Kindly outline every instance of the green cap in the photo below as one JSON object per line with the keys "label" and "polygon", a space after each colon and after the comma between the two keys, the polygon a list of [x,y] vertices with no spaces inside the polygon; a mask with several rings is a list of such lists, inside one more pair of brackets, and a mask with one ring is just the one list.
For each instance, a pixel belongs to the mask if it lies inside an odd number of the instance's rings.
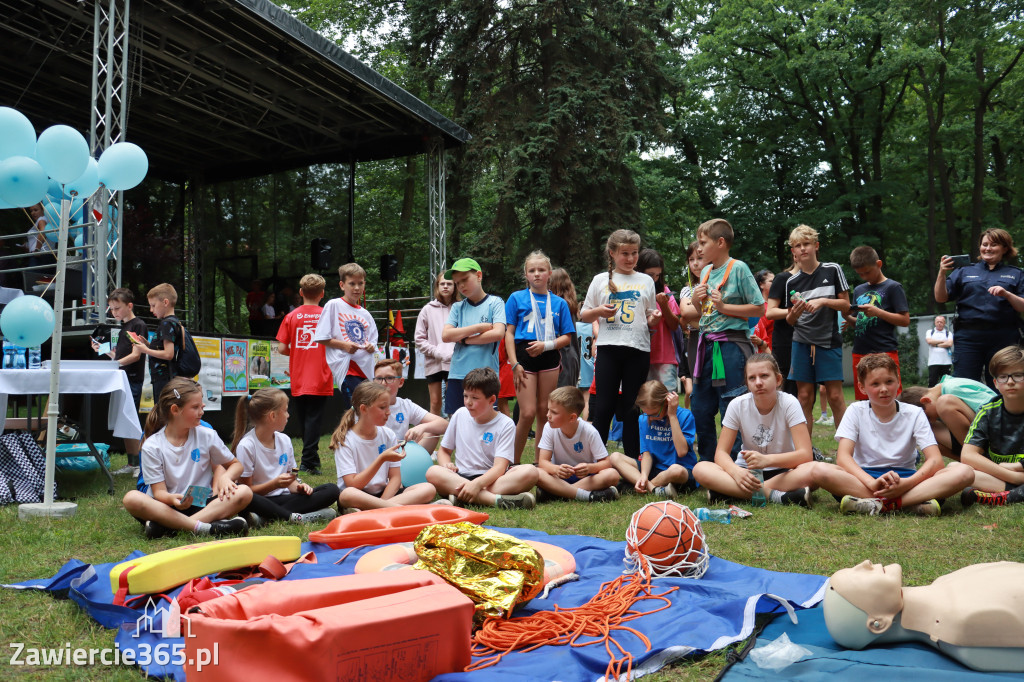
{"label": "green cap", "polygon": [[451,280],[454,272],[473,272],[482,270],[478,263],[473,258],[461,258],[454,263],[452,267],[444,272],[444,278]]}

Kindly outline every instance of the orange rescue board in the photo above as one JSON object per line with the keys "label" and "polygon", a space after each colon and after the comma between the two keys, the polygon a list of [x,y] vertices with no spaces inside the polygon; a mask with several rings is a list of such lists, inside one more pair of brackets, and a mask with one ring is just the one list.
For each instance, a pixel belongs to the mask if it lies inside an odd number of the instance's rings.
{"label": "orange rescue board", "polygon": [[202,603],[183,616],[182,633],[185,637],[186,676],[189,680],[202,679],[224,681],[353,680],[427,680],[444,673],[460,671],[470,662],[471,627],[474,608],[471,600],[442,579],[424,570],[380,573],[267,583]]}
{"label": "orange rescue board", "polygon": [[410,505],[363,511],[346,515],[333,519],[324,530],[309,533],[309,541],[326,544],[333,549],[413,541],[422,529],[431,525],[465,522],[482,524],[490,518],[488,514],[451,506],[426,504],[428,505]]}

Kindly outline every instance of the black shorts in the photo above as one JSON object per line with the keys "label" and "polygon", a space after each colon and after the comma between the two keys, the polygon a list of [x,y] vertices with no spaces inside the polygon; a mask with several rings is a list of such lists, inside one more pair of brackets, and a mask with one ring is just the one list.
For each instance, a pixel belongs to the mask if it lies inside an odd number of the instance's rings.
{"label": "black shorts", "polygon": [[781,469],[763,470],[763,477],[765,481],[767,481],[779,475],[787,473],[793,470],[790,469],[779,468]]}
{"label": "black shorts", "polygon": [[[186,516],[190,517],[201,511],[206,507],[199,507],[201,506],[192,505],[188,509],[182,510],[175,508],[174,509]],[[148,520],[137,517],[134,517],[144,527]],[[209,502],[216,500],[216,498],[210,497]]]}
{"label": "black shorts", "polygon": [[444,370],[424,376],[428,384],[439,383],[447,380],[449,372]]}
{"label": "black shorts", "polygon": [[535,357],[531,357],[526,350],[527,346],[533,342],[527,341],[520,341],[515,344],[517,359],[527,373],[533,374],[550,371],[557,371],[560,366],[561,356],[559,351],[555,349],[543,352],[539,355]]}
{"label": "black shorts", "polygon": [[[364,490],[364,492],[381,500],[383,493],[386,489],[386,487],[379,492],[373,493]],[[395,495],[398,495],[405,491],[406,487],[401,487],[396,491]]]}

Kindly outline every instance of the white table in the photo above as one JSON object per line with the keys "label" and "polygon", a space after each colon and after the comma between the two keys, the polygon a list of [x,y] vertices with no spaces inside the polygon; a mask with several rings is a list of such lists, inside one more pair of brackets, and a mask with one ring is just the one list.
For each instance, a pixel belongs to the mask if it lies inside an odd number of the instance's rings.
{"label": "white table", "polygon": [[[92,395],[109,393],[108,425],[115,437],[141,439],[142,431],[125,372],[109,363],[100,361],[77,363],[73,366],[65,367],[65,362],[60,363],[59,394],[77,394]],[[30,395],[49,394],[50,386],[50,369],[0,369],[0,432],[6,420],[8,394]],[[95,369],[83,367],[86,363],[99,365]]]}

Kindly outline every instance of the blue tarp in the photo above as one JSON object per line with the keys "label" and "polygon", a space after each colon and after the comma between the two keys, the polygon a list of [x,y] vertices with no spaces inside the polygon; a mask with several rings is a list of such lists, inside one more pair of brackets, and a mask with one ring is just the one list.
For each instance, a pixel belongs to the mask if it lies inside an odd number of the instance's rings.
{"label": "blue tarp", "polygon": [[929,646],[917,643],[896,644],[869,648],[858,651],[843,649],[833,640],[826,629],[823,609],[819,607],[798,612],[799,624],[792,624],[788,618],[780,617],[765,627],[755,646],[763,646],[786,633],[791,641],[811,651],[813,655],[795,663],[777,672],[758,668],[749,655],[727,671],[723,682],[744,682],[768,680],[802,680],[817,682],[826,678],[832,682],[862,682],[866,680],[927,680],[931,682],[991,682],[1001,680],[1024,681],[1024,674],[1012,673],[982,673],[965,667]]}
{"label": "blue tarp", "polygon": [[[649,653],[635,636],[624,632],[616,638],[635,656],[634,675],[649,673],[691,654],[719,649],[751,635],[755,613],[782,611],[778,600],[764,595],[775,595],[798,608],[812,607],[821,600],[826,579],[822,576],[776,572],[753,568],[712,557],[708,571],[699,579],[655,579],[655,587],[679,587],[670,596],[672,608],[632,621],[629,625],[644,633],[653,643]],[[65,593],[104,627],[119,628],[115,641],[123,651],[163,643],[173,645],[181,641],[146,632],[136,637],[136,621],[142,611],[114,606],[108,575],[114,563],[91,566],[72,559],[51,579],[27,581],[10,587]],[[515,612],[517,616],[552,608],[555,603],[563,607],[581,606],[593,597],[602,583],[618,577],[623,569],[624,543],[580,536],[552,536],[531,529],[497,529],[518,537],[542,541],[563,547],[575,555],[580,580],[555,589],[547,600],[536,599]],[[561,682],[590,682],[601,677],[609,659],[601,644],[582,648],[545,647],[533,652],[507,654],[497,666],[474,673],[456,673],[440,676],[437,680],[499,680],[550,679],[554,670]],[[350,550],[333,550],[318,543],[304,543],[303,550],[317,552],[318,564],[298,564],[285,579],[290,580],[351,574],[357,558],[374,548],[356,549],[342,564],[334,564]],[[168,676],[184,680],[181,667],[152,665],[145,668],[150,676]],[[636,608],[643,611],[661,604],[651,600],[646,609],[642,601]],[[137,551],[126,559],[141,555]]]}

